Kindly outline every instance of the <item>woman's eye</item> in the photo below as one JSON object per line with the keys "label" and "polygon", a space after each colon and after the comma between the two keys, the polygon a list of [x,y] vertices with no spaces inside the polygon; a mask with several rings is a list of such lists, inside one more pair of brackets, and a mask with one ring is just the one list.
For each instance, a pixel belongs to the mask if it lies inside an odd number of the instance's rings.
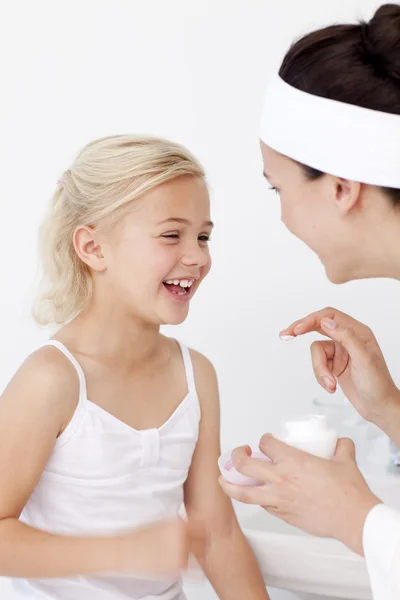
{"label": "woman's eye", "polygon": [[172,239],[177,239],[179,238],[179,234],[177,233],[172,233],[170,234],[163,234],[162,236],[163,238]]}
{"label": "woman's eye", "polygon": [[203,234],[198,237],[198,240],[203,242],[207,242],[211,241],[211,239],[209,235]]}
{"label": "woman's eye", "polygon": [[271,186],[270,185],[269,190],[273,191],[277,194],[279,194],[279,192],[277,188],[273,186]]}

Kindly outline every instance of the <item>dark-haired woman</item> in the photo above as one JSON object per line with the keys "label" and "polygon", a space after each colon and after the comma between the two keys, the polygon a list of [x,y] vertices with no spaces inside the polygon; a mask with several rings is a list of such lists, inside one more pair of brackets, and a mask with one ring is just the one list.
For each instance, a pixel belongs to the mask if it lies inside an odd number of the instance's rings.
{"label": "dark-haired woman", "polygon": [[[369,22],[332,26],[314,32],[297,41],[289,50],[276,77],[271,82],[266,97],[260,135],[265,177],[280,196],[283,223],[319,255],[331,282],[341,283],[360,278],[389,277],[400,280],[400,4],[382,5]],[[242,473],[263,481],[264,485],[252,488],[233,486],[221,481],[226,493],[239,500],[260,505],[273,514],[315,535],[336,538],[366,558],[375,600],[400,599],[400,513],[385,505],[369,489],[356,464],[353,443],[344,439],[339,441],[335,458],[330,462],[306,454],[267,435],[261,439],[260,449],[273,459],[273,465],[250,458],[248,448],[237,449],[233,454],[235,465]],[[338,384],[362,416],[377,425],[400,447],[400,391],[394,383],[373,333],[365,325],[332,308],[326,308],[296,322],[280,333],[286,340],[315,330],[326,338],[312,345],[312,360],[316,378],[327,391],[334,393]]]}

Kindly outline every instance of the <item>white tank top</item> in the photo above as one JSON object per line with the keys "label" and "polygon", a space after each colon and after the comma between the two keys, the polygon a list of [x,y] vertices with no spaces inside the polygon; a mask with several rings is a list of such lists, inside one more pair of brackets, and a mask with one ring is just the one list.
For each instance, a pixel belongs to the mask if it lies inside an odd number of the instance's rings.
{"label": "white tank top", "polygon": [[[180,344],[187,378],[188,394],[168,420],[158,429],[136,430],[119,420],[87,398],[85,376],[79,363],[61,343],[51,340],[44,345],[54,345],[66,356],[76,369],[79,379],[80,388],[78,405],[70,423],[57,439],[54,450],[38,484],[23,511],[20,519],[27,524],[54,534],[85,535],[104,535],[123,532],[150,522],[178,514],[183,502],[183,485],[187,477],[198,436],[200,408],[195,386],[193,367],[188,349]],[[13,579],[17,600],[184,600],[181,580],[151,580],[116,574],[108,576],[86,576],[52,579]]]}

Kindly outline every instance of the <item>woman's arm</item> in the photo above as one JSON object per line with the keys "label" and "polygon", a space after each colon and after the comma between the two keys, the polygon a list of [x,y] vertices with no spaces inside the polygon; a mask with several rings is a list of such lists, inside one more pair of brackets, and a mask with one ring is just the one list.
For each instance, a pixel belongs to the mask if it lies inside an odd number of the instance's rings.
{"label": "woman's arm", "polygon": [[368,515],[364,526],[363,537],[364,553],[371,583],[374,600],[397,600],[400,596],[400,512],[382,504],[373,508]]}
{"label": "woman's arm", "polygon": [[205,553],[197,558],[219,597],[223,600],[268,600],[268,596],[262,576],[254,556],[239,526],[230,501],[223,493],[218,483],[219,472],[217,463],[220,452],[220,424],[218,387],[215,372],[209,361],[199,354],[192,352],[194,360],[196,383],[202,412],[199,438],[194,455],[188,479],[185,486],[185,505],[189,521],[202,523],[206,533]]}
{"label": "woman's arm", "polygon": [[[353,551],[365,555],[375,600],[394,600],[400,597],[400,572],[398,568],[400,557],[400,513],[382,504],[369,488],[357,466],[353,444],[350,440],[340,439],[334,460],[328,461],[302,452],[267,435],[260,441],[260,449],[273,460],[273,465],[250,458],[248,448],[239,448],[232,453],[236,469],[243,474],[263,481],[265,485],[251,488],[233,486],[221,479],[221,485],[229,496],[243,502],[261,505],[270,513],[314,535],[339,539]],[[369,328],[341,312],[331,308],[326,308],[297,321],[280,333],[287,340],[311,332],[317,332],[329,338],[312,343],[311,351],[314,373],[321,386],[329,392],[334,394],[338,383],[361,416],[377,425],[396,443],[400,446],[400,392],[392,379],[377,341]]]}

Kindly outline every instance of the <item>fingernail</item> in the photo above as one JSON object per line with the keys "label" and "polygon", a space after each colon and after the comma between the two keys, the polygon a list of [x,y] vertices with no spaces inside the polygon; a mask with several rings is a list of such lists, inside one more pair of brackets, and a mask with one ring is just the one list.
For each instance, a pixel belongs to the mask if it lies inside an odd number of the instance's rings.
{"label": "fingernail", "polygon": [[333,320],[328,318],[325,318],[321,320],[321,324],[324,328],[333,330],[334,329],[337,327],[337,323]]}
{"label": "fingernail", "polygon": [[286,341],[290,341],[296,338],[292,335],[286,335],[280,334],[279,336],[281,340]]}
{"label": "fingernail", "polygon": [[328,377],[323,377],[323,379],[324,387],[331,390],[332,389],[335,387],[335,383]]}
{"label": "fingernail", "polygon": [[299,333],[304,330],[304,325],[305,324],[301,323],[297,325],[296,325],[294,329],[294,333]]}

